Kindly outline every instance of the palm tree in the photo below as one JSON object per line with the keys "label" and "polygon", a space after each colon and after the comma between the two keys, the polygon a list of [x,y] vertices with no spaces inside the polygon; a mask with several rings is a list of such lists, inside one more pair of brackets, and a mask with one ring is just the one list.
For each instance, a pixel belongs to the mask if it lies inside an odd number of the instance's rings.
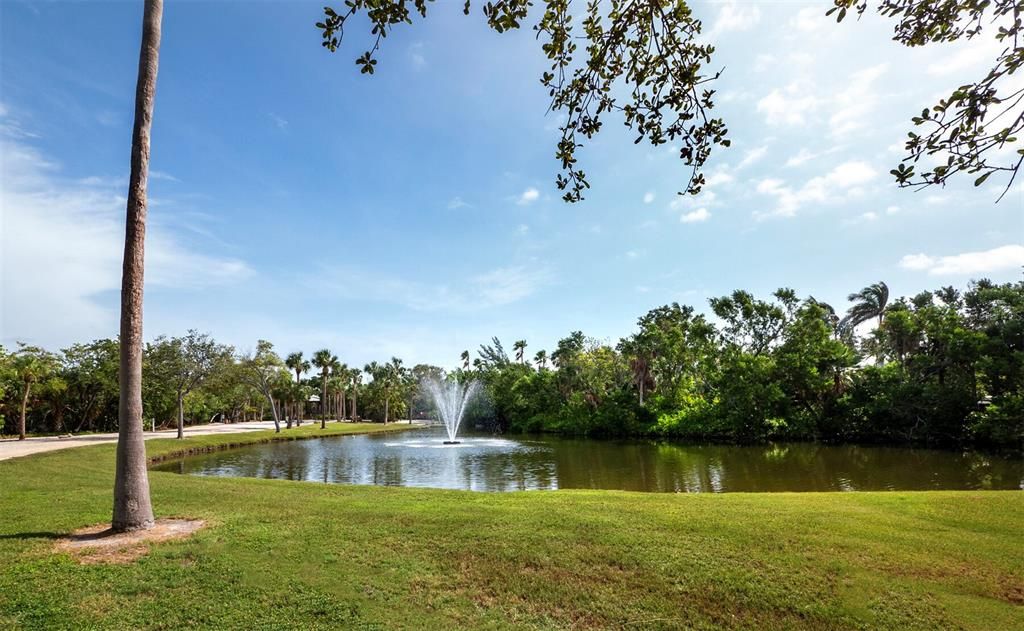
{"label": "palm tree", "polygon": [[132,139],[130,177],[126,208],[126,222],[122,277],[120,324],[119,433],[116,454],[114,497],[111,527],[113,531],[120,532],[153,528],[154,520],[149,488],[143,423],[142,394],[144,249],[147,206],[147,187],[150,150],[150,136],[154,106],[161,30],[163,0],[145,0]]}
{"label": "palm tree", "polygon": [[353,421],[356,421],[358,417],[358,396],[363,375],[363,371],[357,368],[352,368],[349,375],[352,392],[352,410],[351,415]]}
{"label": "palm tree", "polygon": [[401,390],[405,387],[408,370],[404,367],[403,362],[400,358],[392,357],[390,362],[386,365],[387,379],[388,379],[386,391],[385,408],[385,424],[388,419],[388,400],[393,396],[393,392],[397,389],[401,396]]}
{"label": "palm tree", "polygon": [[[302,373],[307,372],[311,369],[311,365],[309,361],[304,359],[302,352],[293,352],[288,355],[285,361],[286,366],[291,370],[295,372],[297,385],[301,383]],[[304,406],[301,399],[295,401],[294,405],[296,409],[296,425],[301,427],[301,418]]]}
{"label": "palm tree", "polygon": [[889,296],[889,290],[886,283],[880,281],[848,296],[848,300],[855,303],[848,311],[842,323],[852,329],[862,323],[874,318],[878,319],[879,328],[882,323]]}
{"label": "palm tree", "polygon": [[346,417],[346,405],[347,393],[350,386],[350,370],[347,364],[341,363],[335,373],[335,386],[340,397],[338,414],[339,413],[338,422],[344,421]]}
{"label": "palm tree", "polygon": [[14,374],[22,386],[22,393],[18,426],[19,434],[19,440],[26,440],[26,420],[28,403],[33,385],[47,377],[55,369],[56,361],[51,354],[38,347],[22,345],[20,349],[13,356],[12,366]]}
{"label": "palm tree", "polygon": [[[822,312],[822,317],[825,322],[832,330],[834,339],[844,341],[850,348],[854,348],[853,326],[849,325],[845,318],[840,319],[833,306],[827,302],[821,301],[810,295],[807,300],[808,304],[818,307]],[[842,393],[843,387],[843,366],[837,365],[832,368],[833,376],[833,392],[838,395]]]}
{"label": "palm tree", "polygon": [[808,304],[818,307],[823,311],[823,319],[828,326],[832,329],[834,338],[839,339],[843,326],[843,320],[840,319],[835,310],[829,303],[817,299],[813,296],[809,296],[807,300]]}
{"label": "palm tree", "polygon": [[315,353],[312,359],[313,366],[320,370],[322,391],[321,396],[321,429],[326,429],[326,417],[328,386],[328,378],[332,370],[338,367],[338,358],[332,354],[328,349],[321,349]]}
{"label": "palm tree", "polygon": [[463,363],[463,369],[468,369],[470,364],[470,354],[468,350],[465,350],[461,353],[460,357]]}
{"label": "palm tree", "polygon": [[328,388],[331,400],[331,414],[336,417],[337,422],[341,422],[343,415],[342,409],[343,405],[345,388],[345,376],[347,373],[347,366],[339,363],[334,366],[331,376],[328,381]]}
{"label": "palm tree", "polygon": [[524,355],[527,344],[525,340],[518,340],[513,345],[513,350],[515,351],[515,355],[516,359],[519,363],[523,363],[524,359]]}
{"label": "palm tree", "polygon": [[538,367],[542,369],[546,368],[548,359],[547,352],[542,349],[535,354],[534,360]]}
{"label": "palm tree", "polygon": [[[363,371],[371,376],[374,383],[381,387],[383,386],[383,367],[376,361],[372,361],[365,365]],[[374,387],[371,383],[369,387],[371,394]],[[385,425],[387,420],[385,415]]]}
{"label": "palm tree", "polygon": [[371,362],[364,367],[365,372],[369,373],[373,377],[373,381],[383,393],[384,411],[384,417],[383,421],[385,425],[389,422],[390,402],[395,387],[399,382],[400,376],[404,370],[402,364],[402,360],[396,357],[392,357],[390,362],[382,364],[375,361]]}

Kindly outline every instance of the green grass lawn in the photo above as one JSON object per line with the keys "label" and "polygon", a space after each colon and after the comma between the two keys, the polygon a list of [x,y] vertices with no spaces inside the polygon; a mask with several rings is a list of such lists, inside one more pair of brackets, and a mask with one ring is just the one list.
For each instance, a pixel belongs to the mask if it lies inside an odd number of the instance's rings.
{"label": "green grass lawn", "polygon": [[[42,454],[0,463],[0,628],[439,628],[747,628],[1024,629],[1024,492],[962,492],[675,495],[596,491],[523,492],[499,494],[186,476],[152,471],[151,484],[157,516],[200,517],[211,524],[189,540],[156,544],[149,555],[129,565],[81,565],[67,555],[52,553],[53,537],[110,518],[114,445],[102,445]],[[265,432],[148,441],[151,457],[178,451],[267,438]],[[379,425],[330,424],[329,433],[381,430]],[[322,435],[317,424],[288,432],[287,436]]]}

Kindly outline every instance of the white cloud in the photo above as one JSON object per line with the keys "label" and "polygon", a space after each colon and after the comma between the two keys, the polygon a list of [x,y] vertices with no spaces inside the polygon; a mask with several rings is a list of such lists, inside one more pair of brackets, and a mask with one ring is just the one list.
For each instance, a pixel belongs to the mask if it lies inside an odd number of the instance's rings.
{"label": "white cloud", "polygon": [[536,188],[530,187],[521,193],[516,203],[519,205],[527,205],[536,201],[539,197],[539,192]]}
{"label": "white cloud", "polygon": [[625,253],[626,258],[631,259],[636,259],[640,257],[641,253],[635,250],[630,250]]}
{"label": "white cloud", "polygon": [[826,9],[816,5],[807,7],[800,9],[791,21],[792,26],[798,30],[807,33],[812,33],[830,25],[825,14]]}
{"label": "white cloud", "polygon": [[471,279],[471,295],[475,294],[481,306],[504,306],[523,299],[533,294],[539,286],[547,282],[547,274],[540,272],[527,270],[523,267],[503,267],[476,276]]}
{"label": "white cloud", "polygon": [[107,110],[103,110],[96,114],[96,120],[102,125],[108,127],[116,127],[121,124],[121,120],[118,114],[115,112]]}
{"label": "white cloud", "polygon": [[289,124],[289,121],[278,115],[274,113],[270,113],[269,115],[271,119],[274,123],[279,129],[286,129]]}
{"label": "white cloud", "polygon": [[[0,183],[3,228],[0,232],[0,325],[5,343],[17,338],[53,346],[95,337],[116,335],[118,320],[116,298],[120,283],[124,233],[125,189],[108,177],[73,179],[61,178],[59,168],[32,147],[13,140],[2,139],[0,145],[5,175]],[[208,255],[184,245],[183,239],[151,211],[146,244],[146,287],[193,289],[238,282],[252,275],[252,269],[242,260]]]}
{"label": "white cloud", "polygon": [[874,83],[888,71],[888,64],[883,63],[857,71],[849,78],[846,88],[839,92],[834,99],[834,112],[829,120],[830,134],[837,137],[845,136],[866,126],[868,122],[868,117],[874,110],[880,99],[878,95],[874,90]]}
{"label": "white cloud", "polygon": [[411,64],[415,70],[420,70],[426,66],[427,62],[423,54],[423,42],[415,42],[409,48],[409,58]]}
{"label": "white cloud", "polygon": [[6,104],[0,103],[0,135],[12,139],[39,138],[37,134],[25,130],[15,116],[13,116]]}
{"label": "white cloud", "polygon": [[[843,137],[863,128],[868,124],[869,118],[876,109],[881,99],[876,90],[877,81],[888,71],[888,63],[880,63],[855,72],[844,81],[843,87],[833,93],[818,95],[815,90],[816,84],[806,79],[794,80],[782,88],[775,88],[757,102],[757,111],[762,114],[768,124],[782,126],[798,126],[807,124],[814,113],[821,109],[829,110],[829,133],[834,137]],[[800,59],[800,65],[809,66],[814,62],[813,58]],[[799,54],[790,54],[791,61]]]}
{"label": "white cloud", "polygon": [[905,269],[916,271],[925,271],[930,275],[965,275],[982,274],[1008,270],[1024,266],[1024,245],[1006,245],[984,251],[972,252],[943,256],[933,256],[922,253],[905,255],[900,261],[899,266]]}
{"label": "white cloud", "polygon": [[829,155],[843,151],[846,147],[845,145],[834,145],[819,152],[813,152],[805,147],[801,148],[796,154],[787,159],[784,165],[786,168],[797,167],[816,159]]}
{"label": "white cloud", "polygon": [[711,187],[733,182],[735,178],[727,172],[722,170],[720,170],[708,175],[705,179],[705,187]]}
{"label": "white cloud", "polygon": [[309,281],[311,288],[321,292],[325,289],[359,295],[370,301],[397,304],[414,311],[466,313],[507,305],[522,300],[550,282],[550,276],[545,269],[533,269],[522,266],[505,266],[448,283],[426,283],[352,267],[329,267],[313,281]]}
{"label": "white cloud", "polygon": [[839,165],[825,175],[812,178],[798,189],[787,186],[783,180],[772,178],[761,179],[756,188],[758,193],[777,198],[777,205],[774,211],[755,213],[755,217],[762,218],[771,216],[792,217],[806,203],[833,203],[852,196],[860,191],[859,187],[874,179],[877,173],[869,164],[859,161],[849,161]]}
{"label": "white cloud", "polygon": [[528,234],[529,230],[529,226],[526,224],[519,224],[516,229],[516,234],[520,236],[524,236]]}
{"label": "white cloud", "polygon": [[655,198],[655,194],[649,191],[644,194],[643,199],[643,204],[649,204],[653,202]]}
{"label": "white cloud", "polygon": [[890,215],[899,213],[900,211],[900,207],[895,205],[891,205],[886,208],[886,214],[890,214]]}
{"label": "white cloud", "polygon": [[877,173],[871,166],[864,162],[860,161],[850,161],[839,165],[835,169],[826,176],[828,183],[838,185],[839,187],[846,188],[867,183],[874,178]]}
{"label": "white cloud", "polygon": [[808,85],[794,81],[782,89],[776,88],[757,102],[757,111],[763,114],[767,123],[773,125],[788,125],[792,126],[806,124],[807,116],[816,110],[820,104],[819,99],[812,94]]}
{"label": "white cloud", "polygon": [[730,2],[720,7],[716,20],[707,35],[708,40],[713,41],[723,33],[748,31],[759,23],[761,15],[760,9],[756,4],[748,3],[739,4],[735,2]]}
{"label": "white cloud", "polygon": [[776,64],[778,60],[776,56],[769,54],[763,54],[763,53],[756,56],[753,68],[754,72],[764,72]]}
{"label": "white cloud", "polygon": [[447,208],[451,210],[454,210],[465,207],[469,207],[471,206],[460,197],[456,196],[448,203]]}
{"label": "white cloud", "polygon": [[680,216],[680,223],[694,223],[707,221],[710,218],[711,214],[706,208],[702,207]]}
{"label": "white cloud", "polygon": [[931,76],[943,77],[983,65],[991,66],[992,62],[1005,49],[1005,44],[993,38],[980,37],[969,42],[959,44],[959,50],[946,55],[942,59],[927,66],[926,71]]}
{"label": "white cloud", "polygon": [[149,175],[150,179],[158,180],[162,180],[174,182],[181,182],[178,178],[169,173],[157,170],[150,170]]}
{"label": "white cloud", "polygon": [[793,167],[798,166],[816,157],[816,154],[812,153],[806,148],[801,148],[796,155],[793,156],[788,159],[785,164],[786,167]]}
{"label": "white cloud", "polygon": [[737,166],[737,169],[742,169],[760,160],[767,152],[767,146],[760,146],[746,151],[743,158]]}

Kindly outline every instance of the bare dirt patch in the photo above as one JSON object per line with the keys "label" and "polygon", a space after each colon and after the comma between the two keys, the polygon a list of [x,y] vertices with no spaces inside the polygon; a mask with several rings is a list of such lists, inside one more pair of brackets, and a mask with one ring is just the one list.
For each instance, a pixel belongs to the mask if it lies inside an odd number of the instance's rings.
{"label": "bare dirt patch", "polygon": [[187,538],[206,525],[203,520],[193,519],[168,518],[158,520],[152,529],[120,533],[111,532],[108,524],[102,524],[79,529],[67,537],[58,541],[55,547],[56,551],[69,553],[83,564],[93,564],[102,563],[125,564],[133,562],[148,553],[152,543]]}

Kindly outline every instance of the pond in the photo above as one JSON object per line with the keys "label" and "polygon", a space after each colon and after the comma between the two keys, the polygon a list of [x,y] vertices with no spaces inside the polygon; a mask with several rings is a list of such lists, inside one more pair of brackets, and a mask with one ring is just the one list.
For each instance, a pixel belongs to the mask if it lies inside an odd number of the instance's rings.
{"label": "pond", "polygon": [[658,492],[737,492],[1024,489],[1024,460],[974,452],[903,448],[793,443],[750,446],[692,444],[647,440],[605,440],[539,436],[460,435],[461,445],[443,447],[444,429],[430,428],[400,433],[367,435],[267,443],[168,461],[155,466],[153,470],[211,476],[250,477],[338,483],[496,491],[578,488]]}

